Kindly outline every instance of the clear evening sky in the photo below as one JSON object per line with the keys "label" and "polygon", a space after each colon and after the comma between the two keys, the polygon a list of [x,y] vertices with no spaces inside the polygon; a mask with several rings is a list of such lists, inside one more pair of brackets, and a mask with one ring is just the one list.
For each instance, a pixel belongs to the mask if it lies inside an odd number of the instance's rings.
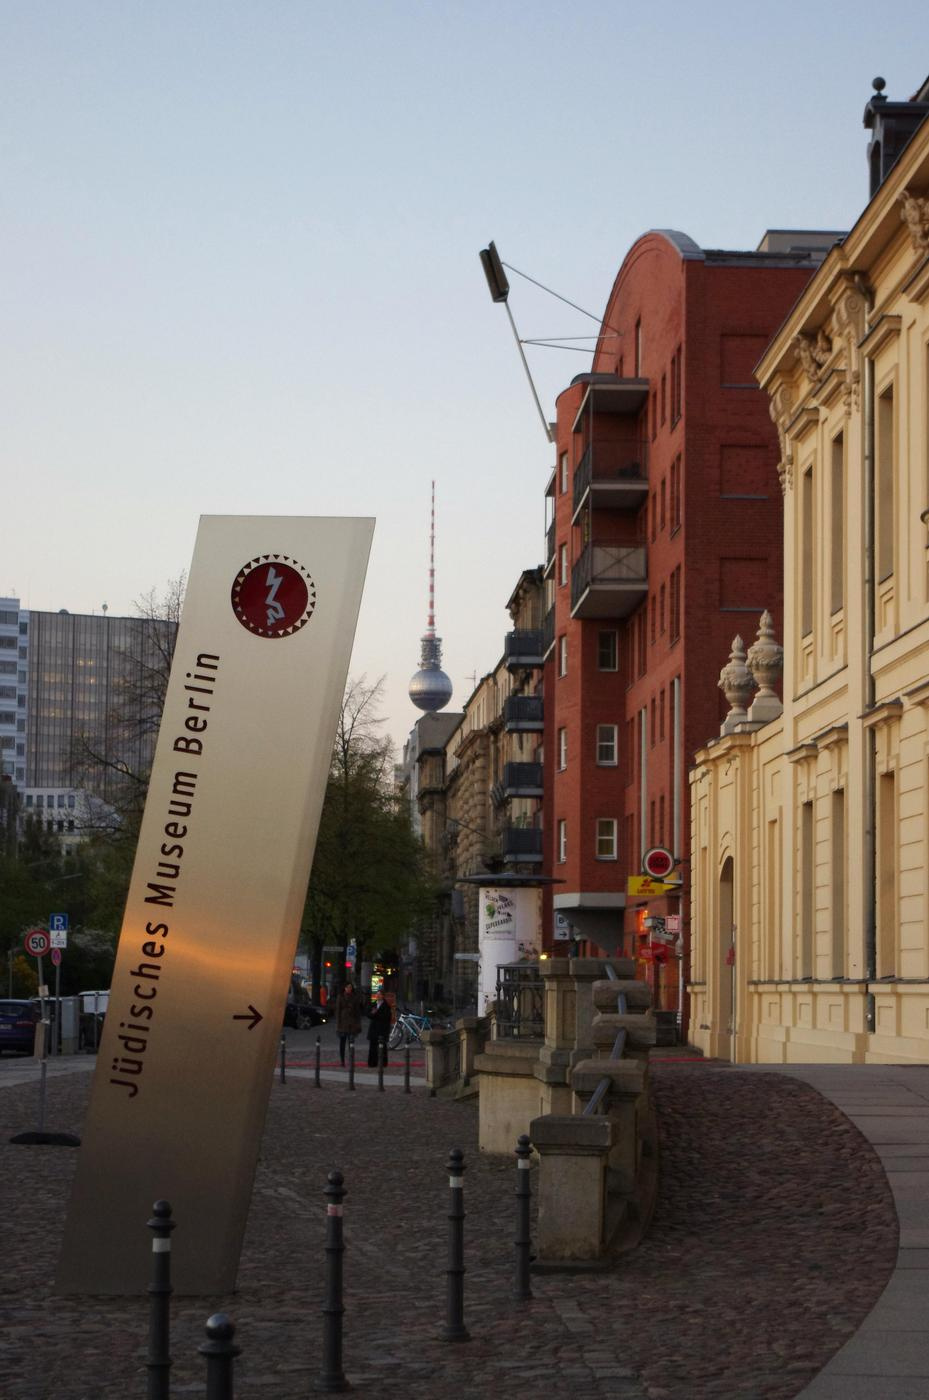
{"label": "clear evening sky", "polygon": [[[2,560],[0,587],[33,608],[120,612],[187,566],[200,513],[375,515],[378,522],[352,671],[386,677],[389,732],[400,742],[417,715],[405,696],[425,623],[429,482],[437,479],[437,614],[456,706],[502,653],[506,601],[521,569],[542,562],[544,484],[553,464],[502,309],[489,301],[477,253],[493,237],[504,259],[599,316],[627,248],[648,227],[677,227],[707,247],[754,248],[766,227],[849,228],[867,199],[863,106],[879,73],[892,100],[910,96],[929,70],[926,4],[904,0],[878,13],[872,3],[703,4],[456,0],[305,0],[1,1],[0,103],[3,109]],[[596,325],[512,276],[511,309],[523,337],[590,335]],[[547,415],[560,388],[590,364],[586,353],[528,350]]]}

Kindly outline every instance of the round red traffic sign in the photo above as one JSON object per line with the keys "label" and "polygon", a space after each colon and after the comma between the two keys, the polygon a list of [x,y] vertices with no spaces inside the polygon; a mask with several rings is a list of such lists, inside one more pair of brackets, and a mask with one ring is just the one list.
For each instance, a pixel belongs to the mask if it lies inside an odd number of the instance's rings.
{"label": "round red traffic sign", "polygon": [[24,941],[26,952],[30,955],[38,958],[48,954],[51,945],[48,933],[41,929],[35,929],[26,934]]}
{"label": "round red traffic sign", "polygon": [[644,853],[642,863],[643,872],[656,880],[665,880],[673,872],[675,865],[675,859],[672,852],[666,848],[660,847],[654,847],[649,849]]}
{"label": "round red traffic sign", "polygon": [[62,952],[60,948],[56,947],[51,949],[50,957],[53,965],[58,966],[62,963]]}

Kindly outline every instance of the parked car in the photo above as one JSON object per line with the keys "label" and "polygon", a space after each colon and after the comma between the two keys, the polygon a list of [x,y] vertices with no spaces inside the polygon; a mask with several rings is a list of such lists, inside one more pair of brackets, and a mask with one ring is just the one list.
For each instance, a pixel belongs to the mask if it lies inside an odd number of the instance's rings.
{"label": "parked car", "polygon": [[289,997],[286,1004],[283,1024],[287,1027],[302,1029],[321,1025],[327,1021],[327,1014],[324,1008],[311,1002]]}
{"label": "parked car", "polygon": [[95,1015],[93,1011],[82,1011],[79,1020],[79,1049],[91,1052],[96,1051],[101,1038],[106,1014],[101,1010]]}
{"label": "parked car", "polygon": [[4,1050],[11,1050],[30,1055],[34,1053],[35,1028],[38,1017],[30,1000],[5,999],[0,1001],[0,1054]]}

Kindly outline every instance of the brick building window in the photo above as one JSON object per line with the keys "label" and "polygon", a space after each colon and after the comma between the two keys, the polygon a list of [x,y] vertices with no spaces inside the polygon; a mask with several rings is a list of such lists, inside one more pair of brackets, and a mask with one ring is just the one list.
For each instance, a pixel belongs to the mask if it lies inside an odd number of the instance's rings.
{"label": "brick building window", "polygon": [[598,818],[596,824],[596,859],[601,860],[617,860],[617,822],[615,818]]}
{"label": "brick building window", "polygon": [[618,633],[612,630],[598,632],[598,670],[614,672],[618,670]]}
{"label": "brick building window", "polygon": [[650,644],[655,646],[657,634],[657,600],[656,595],[652,594],[650,601]]}
{"label": "brick building window", "polygon": [[567,766],[567,728],[561,727],[558,732],[558,766],[559,770],[565,770]]}
{"label": "brick building window", "polygon": [[661,378],[660,399],[660,421],[662,426],[666,423],[666,403],[667,375],[663,373]]}
{"label": "brick building window", "polygon": [[679,564],[672,572],[670,580],[669,621],[669,634],[672,641],[678,639],[680,635],[681,619],[681,568]]}
{"label": "brick building window", "polygon": [[659,631],[661,635],[665,632],[666,614],[666,585],[662,583],[659,590]]}
{"label": "brick building window", "polygon": [[567,545],[563,543],[559,548],[559,582],[560,586],[565,586],[568,581],[568,560]]}
{"label": "brick building window", "polygon": [[670,410],[672,427],[676,424],[681,415],[682,409],[682,347],[679,345],[672,358],[671,367],[671,397]]}
{"label": "brick building window", "polygon": [[559,461],[559,479],[560,493],[565,494],[568,489],[568,453],[561,453]]}
{"label": "brick building window", "polygon": [[663,476],[660,483],[659,496],[659,530],[664,531],[666,522],[666,481]]}
{"label": "brick building window", "polygon": [[670,475],[670,529],[672,533],[681,527],[681,458],[679,454],[671,464]]}
{"label": "brick building window", "polygon": [[659,740],[662,741],[665,739],[665,692],[663,688],[659,695],[659,705],[658,709],[659,717]]}
{"label": "brick building window", "polygon": [[566,635],[562,635],[559,639],[558,664],[558,671],[559,677],[563,677],[567,675],[568,659],[568,643]]}
{"label": "brick building window", "polygon": [[559,863],[565,863],[567,856],[567,824],[565,819],[559,819],[557,825],[557,837],[558,853],[557,858]]}
{"label": "brick building window", "polygon": [[614,724],[598,724],[596,728],[596,762],[598,766],[615,766],[618,761],[618,726]]}

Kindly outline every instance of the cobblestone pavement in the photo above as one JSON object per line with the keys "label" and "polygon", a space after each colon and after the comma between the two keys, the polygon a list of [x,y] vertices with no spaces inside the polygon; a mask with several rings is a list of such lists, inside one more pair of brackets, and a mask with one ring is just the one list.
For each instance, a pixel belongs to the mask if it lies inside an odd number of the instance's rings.
{"label": "cobblestone pavement", "polygon": [[[660,1192],[653,1226],[640,1248],[607,1273],[533,1276],[534,1301],[521,1305],[511,1300],[515,1173],[511,1163],[478,1157],[476,1103],[432,1100],[423,1092],[360,1090],[302,1080],[274,1084],[236,1296],[172,1300],[173,1396],[203,1396],[203,1364],[196,1352],[208,1314],[226,1309],[237,1323],[236,1395],[241,1400],[296,1400],[309,1395],[320,1365],[325,1176],[335,1166],[345,1173],[345,1368],[356,1391],[372,1398],[410,1394],[482,1400],[501,1387],[574,1400],[787,1400],[797,1394],[871,1310],[895,1262],[896,1220],[882,1167],[855,1127],[808,1086],[776,1075],[751,1075],[721,1066],[658,1064],[653,1074],[662,1140]],[[145,1395],[146,1299],[55,1298],[50,1285],[75,1152],[71,1149],[9,1145],[10,1134],[34,1126],[35,1087],[18,1085],[0,1091],[0,1181],[7,1266],[0,1281],[0,1391],[7,1400],[139,1400]],[[442,1343],[448,1150],[455,1145],[466,1150],[466,1320],[473,1340],[457,1345]],[[49,1082],[48,1127],[79,1132],[89,1085],[85,1075],[69,1075]]]}

